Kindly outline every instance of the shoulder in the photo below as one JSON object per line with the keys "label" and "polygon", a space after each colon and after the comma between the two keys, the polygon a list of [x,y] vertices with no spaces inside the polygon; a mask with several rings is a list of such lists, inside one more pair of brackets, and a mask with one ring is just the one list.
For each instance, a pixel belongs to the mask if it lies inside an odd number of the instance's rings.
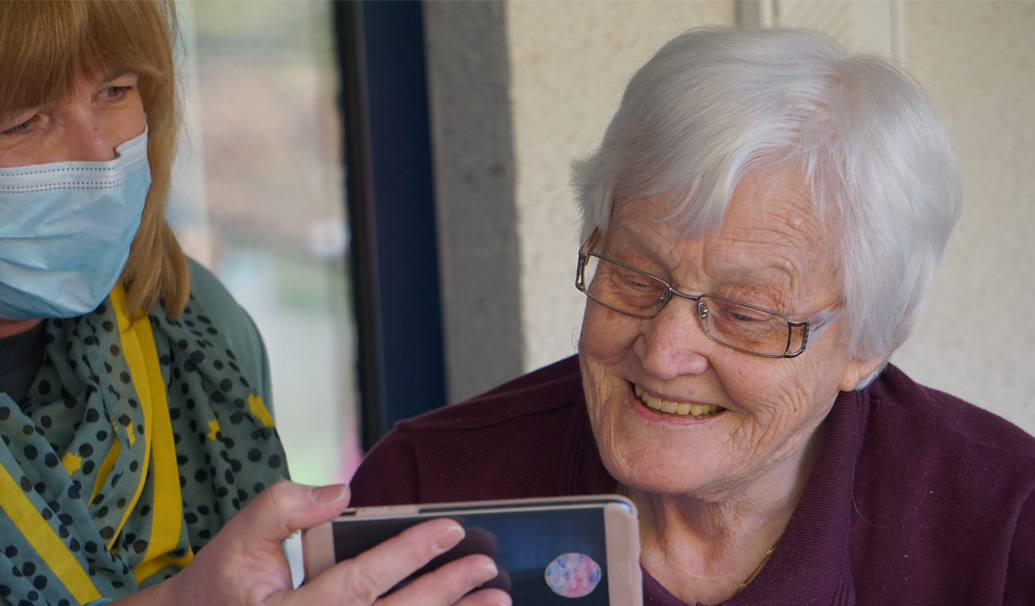
{"label": "shoulder", "polygon": [[239,349],[246,353],[252,353],[263,346],[259,332],[253,320],[234,298],[224,285],[209,269],[192,259],[188,259],[191,277],[191,297],[189,305],[197,308],[196,313],[205,315],[231,343],[235,349]]}
{"label": "shoulder", "polygon": [[865,433],[860,456],[860,471],[877,470],[886,478],[899,477],[905,482],[910,474],[923,480],[914,482],[916,486],[939,482],[944,490],[953,490],[956,502],[969,494],[980,500],[989,494],[1001,494],[1005,490],[1031,491],[1035,486],[1035,438],[1005,419],[947,393],[918,384],[897,368],[891,366],[863,393],[866,403]]}
{"label": "shoulder", "polygon": [[926,442],[956,444],[961,447],[998,452],[1035,465],[1035,438],[1007,420],[952,395],[917,383],[896,367],[890,366],[868,390],[872,417],[901,426],[897,434],[919,433],[928,437]]}
{"label": "shoulder", "polygon": [[352,482],[355,503],[364,505],[415,502],[470,500],[551,494],[569,471],[564,468],[578,458],[572,451],[583,441],[587,424],[577,357],[572,357],[520,377],[473,399],[400,422],[366,456]]}
{"label": "shoulder", "polygon": [[[1035,551],[1030,536],[1035,525],[1035,438],[996,415],[946,393],[917,384],[897,368],[890,367],[859,396],[862,434],[853,477],[852,496],[854,534],[859,542],[856,555],[857,578],[880,579],[880,583],[868,583],[865,590],[870,602],[879,603],[890,595],[905,595],[928,581],[953,603],[979,598],[1014,584],[1008,577],[1023,568],[1022,578],[1035,568]],[[953,575],[960,565],[972,572],[958,579]]]}
{"label": "shoulder", "polygon": [[210,323],[211,328],[219,333],[237,362],[251,379],[254,384],[262,387],[263,393],[259,394],[270,406],[271,395],[269,386],[268,363],[265,346],[258,328],[249,314],[234,298],[224,285],[209,269],[189,257],[188,262],[191,278],[190,298],[188,304],[188,313],[197,316]]}
{"label": "shoulder", "polygon": [[190,292],[191,296],[190,305],[197,307],[201,310],[231,337],[249,336],[253,333],[257,333],[257,329],[245,310],[241,307],[221,281],[207,268],[193,259],[188,258],[191,280]]}
{"label": "shoulder", "polygon": [[507,382],[485,393],[464,402],[438,409],[417,417],[399,422],[396,429],[412,434],[471,430],[519,422],[523,419],[533,419],[543,416],[568,414],[573,404],[582,402],[582,382],[577,357],[572,356]]}

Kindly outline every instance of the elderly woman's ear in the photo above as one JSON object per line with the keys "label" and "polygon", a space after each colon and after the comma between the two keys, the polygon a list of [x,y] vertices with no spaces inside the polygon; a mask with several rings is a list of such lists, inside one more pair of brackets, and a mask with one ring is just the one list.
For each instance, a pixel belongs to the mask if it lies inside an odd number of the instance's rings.
{"label": "elderly woman's ear", "polygon": [[840,391],[852,391],[864,387],[869,384],[887,363],[887,359],[882,356],[876,356],[871,359],[866,360],[854,359],[843,377],[839,387]]}

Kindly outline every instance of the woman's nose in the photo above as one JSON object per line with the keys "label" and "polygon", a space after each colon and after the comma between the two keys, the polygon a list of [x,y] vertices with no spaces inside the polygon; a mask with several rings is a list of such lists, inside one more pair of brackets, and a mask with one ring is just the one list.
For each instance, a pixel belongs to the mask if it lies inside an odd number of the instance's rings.
{"label": "woman's nose", "polygon": [[674,297],[652,320],[644,320],[644,328],[635,345],[635,351],[647,371],[659,379],[668,380],[685,375],[701,374],[709,368],[710,360],[706,354],[715,344],[704,332],[698,320],[696,302]]}
{"label": "woman's nose", "polygon": [[115,149],[121,142],[114,128],[107,126],[90,113],[84,112],[76,117],[66,129],[64,134],[66,139],[65,144],[73,161],[91,161],[100,162],[115,159]]}

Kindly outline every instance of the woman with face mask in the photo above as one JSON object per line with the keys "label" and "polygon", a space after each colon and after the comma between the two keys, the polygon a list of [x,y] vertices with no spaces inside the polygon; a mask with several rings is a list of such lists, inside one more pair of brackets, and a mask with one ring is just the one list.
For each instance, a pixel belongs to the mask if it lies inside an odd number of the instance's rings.
{"label": "woman with face mask", "polygon": [[[279,543],[293,532],[333,518],[348,504],[346,486],[307,487],[287,482],[286,460],[269,412],[270,390],[264,346],[251,320],[210,273],[184,256],[165,218],[177,121],[171,40],[175,32],[174,6],[165,2],[0,2],[0,485],[0,604],[101,604],[106,602],[160,604],[366,604],[464,536],[458,524],[442,519],[419,527],[323,574],[295,590]],[[466,605],[510,603],[500,592],[464,593],[497,574],[490,558],[473,555],[407,586],[385,603]]]}

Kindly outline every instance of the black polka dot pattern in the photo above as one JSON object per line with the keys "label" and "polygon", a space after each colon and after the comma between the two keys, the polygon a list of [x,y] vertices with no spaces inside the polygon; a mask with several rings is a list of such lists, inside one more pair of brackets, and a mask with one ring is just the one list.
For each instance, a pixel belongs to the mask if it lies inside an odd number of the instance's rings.
{"label": "black polka dot pattern", "polygon": [[[142,402],[112,306],[107,302],[90,315],[68,320],[50,320],[46,329],[46,360],[21,406],[0,393],[0,462],[39,512],[40,523],[47,524],[81,566],[102,596],[115,599],[138,589],[133,571],[148,555],[156,484],[154,456],[145,460],[146,428]],[[185,313],[172,321],[157,304],[148,317],[167,399],[175,453],[169,453],[176,476],[168,478],[180,492],[181,528],[178,542],[168,555],[182,559],[200,548],[262,489],[287,475],[283,450],[260,397],[250,385],[264,385],[261,377],[243,375],[239,357],[250,353],[232,348],[242,335],[224,335],[193,294]],[[6,515],[0,517],[0,604],[73,604],[77,603]],[[179,568],[167,566],[154,572],[139,585],[147,586],[173,575]]]}

